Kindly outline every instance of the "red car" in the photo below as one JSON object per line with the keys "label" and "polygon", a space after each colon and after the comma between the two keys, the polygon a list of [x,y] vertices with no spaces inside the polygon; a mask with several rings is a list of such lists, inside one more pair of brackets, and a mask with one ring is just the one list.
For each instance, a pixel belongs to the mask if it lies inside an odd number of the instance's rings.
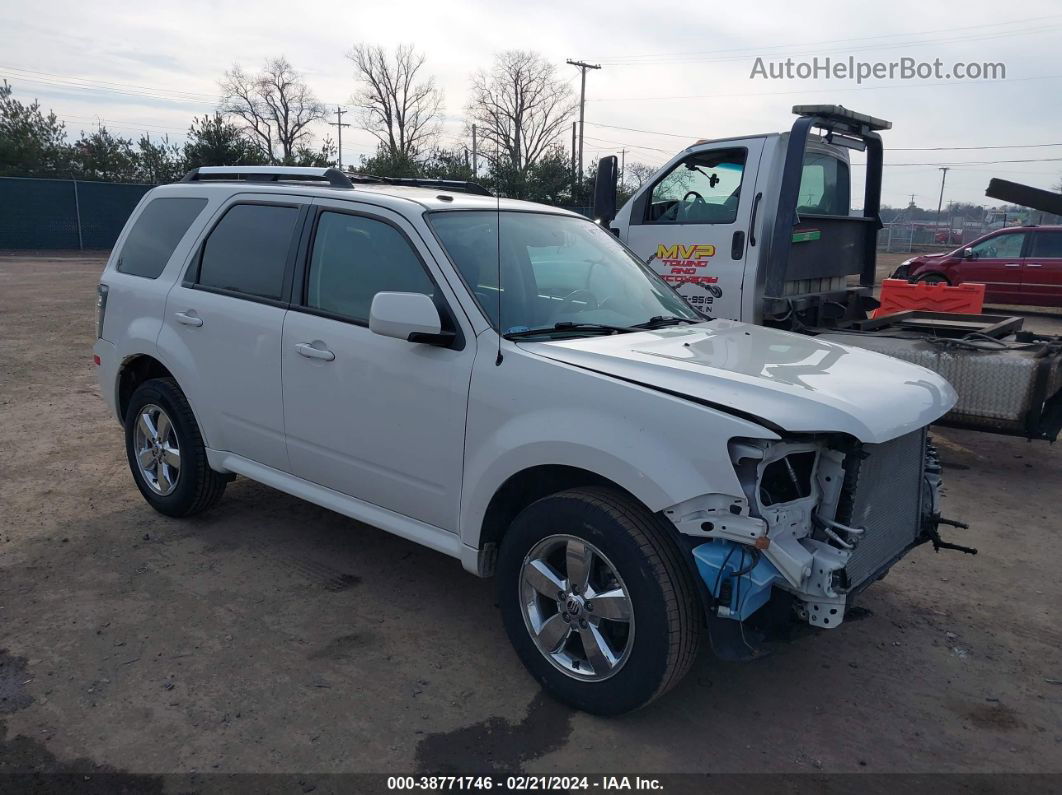
{"label": "red car", "polygon": [[1000,229],[989,233],[956,250],[944,254],[915,256],[902,263],[893,274],[893,278],[903,278],[912,281],[941,282],[953,285],[968,282],[978,282],[986,284],[985,299],[987,303],[1015,304],[1062,307],[1062,226],[1026,226]]}

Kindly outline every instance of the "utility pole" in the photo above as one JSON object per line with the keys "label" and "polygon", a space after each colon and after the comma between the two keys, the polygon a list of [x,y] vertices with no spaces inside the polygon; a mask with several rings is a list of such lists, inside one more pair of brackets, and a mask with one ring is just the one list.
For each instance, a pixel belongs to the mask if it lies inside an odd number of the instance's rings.
{"label": "utility pole", "polygon": [[477,136],[477,125],[473,123],[472,128],[472,170],[474,179],[478,177],[478,159]]}
{"label": "utility pole", "polygon": [[576,169],[576,139],[577,123],[573,121],[572,126],[571,168],[571,195],[573,206],[576,202],[576,189],[578,178],[578,173]]}
{"label": "utility pole", "polygon": [[941,218],[942,204],[945,182],[946,178],[946,174],[950,167],[940,167],[939,169],[942,173],[942,177],[940,195],[938,202],[937,220],[937,224],[939,227]]}
{"label": "utility pole", "polygon": [[578,172],[580,181],[582,177],[584,161],[583,162],[584,124],[585,102],[586,73],[588,69],[600,70],[600,64],[591,64],[581,61],[576,61],[569,59],[565,63],[575,66],[581,70],[581,80],[579,120],[579,139]]}
{"label": "utility pole", "polygon": [[337,127],[338,147],[338,167],[341,172],[343,168],[342,159],[342,127],[350,127],[350,123],[342,123],[342,116],[349,111],[343,109],[341,106],[337,106],[336,114],[337,116],[337,121],[328,124]]}

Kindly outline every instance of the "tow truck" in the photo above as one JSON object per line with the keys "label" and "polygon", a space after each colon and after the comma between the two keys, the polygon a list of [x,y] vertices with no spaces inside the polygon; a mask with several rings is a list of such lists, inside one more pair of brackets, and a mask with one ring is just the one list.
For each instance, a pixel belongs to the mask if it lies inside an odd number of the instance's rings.
{"label": "tow truck", "polygon": [[[960,400],[939,424],[1054,441],[1062,427],[1062,337],[1023,331],[1023,318],[985,314],[971,315],[914,310],[872,319],[879,302],[873,296],[883,167],[882,132],[891,128],[891,122],[834,105],[795,105],[796,119],[788,131],[723,139],[701,140],[677,153],[617,210],[617,157],[607,156],[598,162],[593,214],[679,292],[693,307],[711,316],[785,329],[880,352],[927,367],[950,380]],[[862,211],[852,212],[850,150],[867,154]],[[828,363],[800,359],[772,367],[789,369],[778,377],[816,372]]]}

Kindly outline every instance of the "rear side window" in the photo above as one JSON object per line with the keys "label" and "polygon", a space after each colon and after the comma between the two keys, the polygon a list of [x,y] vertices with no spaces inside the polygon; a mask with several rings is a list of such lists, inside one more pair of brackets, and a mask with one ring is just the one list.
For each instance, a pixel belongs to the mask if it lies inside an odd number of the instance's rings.
{"label": "rear side window", "polygon": [[433,295],[434,287],[418,256],[404,236],[389,224],[369,218],[333,212],[323,212],[320,216],[309,266],[306,306],[367,324],[373,299],[380,291],[411,292]]}
{"label": "rear side window", "polygon": [[158,198],[149,202],[137,218],[123,245],[117,261],[116,267],[119,272],[152,279],[160,275],[177,245],[207,203],[206,198]]}
{"label": "rear side window", "polygon": [[798,196],[798,212],[804,214],[848,216],[850,211],[850,178],[848,165],[835,157],[821,153],[807,152],[803,163],[801,180]]}
{"label": "rear side window", "polygon": [[1033,241],[1031,257],[1048,258],[1062,258],[1062,232],[1052,232],[1040,231],[1033,234]]}
{"label": "rear side window", "polygon": [[198,283],[203,286],[238,292],[257,297],[278,300],[282,297],[286,265],[299,210],[294,207],[246,204],[232,206],[211,232],[204,246],[200,266]]}

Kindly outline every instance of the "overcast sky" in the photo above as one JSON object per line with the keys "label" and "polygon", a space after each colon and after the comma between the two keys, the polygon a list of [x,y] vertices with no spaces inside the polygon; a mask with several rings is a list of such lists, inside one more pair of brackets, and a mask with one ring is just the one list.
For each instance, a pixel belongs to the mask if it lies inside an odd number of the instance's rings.
{"label": "overcast sky", "polygon": [[[102,122],[115,132],[132,137],[144,132],[182,141],[192,116],[214,110],[221,74],[235,62],[254,69],[268,56],[283,54],[301,71],[320,98],[333,105],[347,103],[355,84],[346,54],[355,40],[390,46],[408,41],[423,50],[446,99],[443,144],[462,145],[468,76],[504,49],[534,49],[558,65],[559,74],[578,88],[578,70],[564,63],[568,57],[603,64],[588,76],[586,160],[627,148],[626,160],[658,165],[695,139],[780,131],[790,126],[792,104],[837,103],[894,122],[885,136],[886,166],[883,202],[903,206],[913,192],[918,205],[936,208],[942,164],[951,166],[943,199],[994,204],[983,195],[990,177],[997,176],[1045,188],[1056,187],[1062,177],[1062,7],[1054,0],[1024,0],[1013,5],[989,2],[798,3],[794,2],[720,3],[617,0],[613,3],[539,2],[450,0],[443,2],[320,0],[313,2],[96,2],[3,0],[0,27],[4,32],[0,71],[24,100],[36,97],[60,116],[73,134]],[[847,81],[749,79],[756,58],[807,60],[814,56],[887,62],[907,56],[922,61],[1004,62],[1006,80]],[[374,150],[373,137],[354,127],[344,129],[344,163]],[[932,147],[1009,147],[914,151]]]}

